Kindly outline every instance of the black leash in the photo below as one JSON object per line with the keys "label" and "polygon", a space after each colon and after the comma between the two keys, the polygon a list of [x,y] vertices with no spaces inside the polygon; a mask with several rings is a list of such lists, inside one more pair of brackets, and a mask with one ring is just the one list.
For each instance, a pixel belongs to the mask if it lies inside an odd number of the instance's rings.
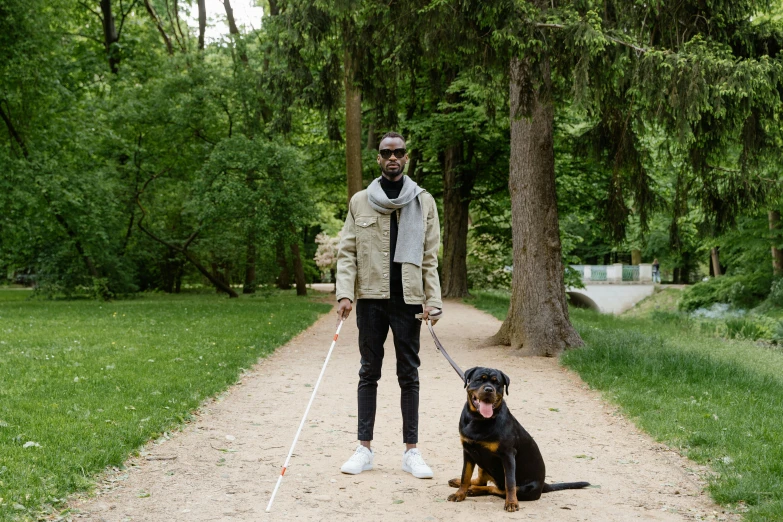
{"label": "black leash", "polygon": [[[425,321],[437,348],[440,351],[460,377],[463,383],[465,383],[465,374],[447,352],[437,337],[434,331],[430,318],[438,319],[443,312],[439,310],[437,314],[429,313],[429,318]],[[416,318],[422,320],[423,314],[416,314]]]}

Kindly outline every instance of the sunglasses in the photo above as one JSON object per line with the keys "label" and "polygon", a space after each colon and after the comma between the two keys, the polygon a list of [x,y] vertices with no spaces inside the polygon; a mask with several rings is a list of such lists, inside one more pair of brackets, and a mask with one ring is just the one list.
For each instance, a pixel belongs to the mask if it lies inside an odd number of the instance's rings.
{"label": "sunglasses", "polygon": [[406,154],[406,148],[399,148],[394,150],[388,149],[380,149],[379,153],[383,159],[388,159],[393,155],[398,159],[402,159]]}

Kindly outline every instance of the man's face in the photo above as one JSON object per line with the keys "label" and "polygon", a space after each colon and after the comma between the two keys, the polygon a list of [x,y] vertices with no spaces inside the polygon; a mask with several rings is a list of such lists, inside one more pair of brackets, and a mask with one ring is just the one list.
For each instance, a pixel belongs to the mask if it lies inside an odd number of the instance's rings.
{"label": "man's face", "polygon": [[[388,159],[384,159],[379,152],[377,158],[377,162],[381,168],[383,176],[393,181],[400,179],[403,174],[405,165],[409,159],[407,153],[401,158],[397,158],[393,153]],[[405,142],[401,138],[393,137],[389,137],[382,140],[379,146],[379,151],[383,150],[387,149],[392,151],[406,148]]]}

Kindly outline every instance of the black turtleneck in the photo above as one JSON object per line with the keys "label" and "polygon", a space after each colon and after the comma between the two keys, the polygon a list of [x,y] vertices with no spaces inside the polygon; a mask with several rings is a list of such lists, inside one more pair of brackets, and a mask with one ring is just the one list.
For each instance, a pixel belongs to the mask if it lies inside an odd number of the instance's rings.
{"label": "black turtleneck", "polygon": [[[401,268],[402,264],[393,262],[395,253],[398,231],[398,211],[391,213],[390,238],[390,294],[399,296],[403,295]],[[404,176],[397,181],[391,181],[382,176],[380,182],[381,187],[386,195],[390,199],[396,199],[399,195],[402,189],[404,182]]]}

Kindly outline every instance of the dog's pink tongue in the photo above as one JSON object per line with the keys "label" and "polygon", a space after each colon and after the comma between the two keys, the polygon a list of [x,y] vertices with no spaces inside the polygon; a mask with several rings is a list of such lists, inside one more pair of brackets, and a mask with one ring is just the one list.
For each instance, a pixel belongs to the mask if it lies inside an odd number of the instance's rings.
{"label": "dog's pink tongue", "polygon": [[492,404],[480,401],[479,404],[479,411],[482,416],[486,418],[488,418],[492,417],[493,413],[493,409]]}

